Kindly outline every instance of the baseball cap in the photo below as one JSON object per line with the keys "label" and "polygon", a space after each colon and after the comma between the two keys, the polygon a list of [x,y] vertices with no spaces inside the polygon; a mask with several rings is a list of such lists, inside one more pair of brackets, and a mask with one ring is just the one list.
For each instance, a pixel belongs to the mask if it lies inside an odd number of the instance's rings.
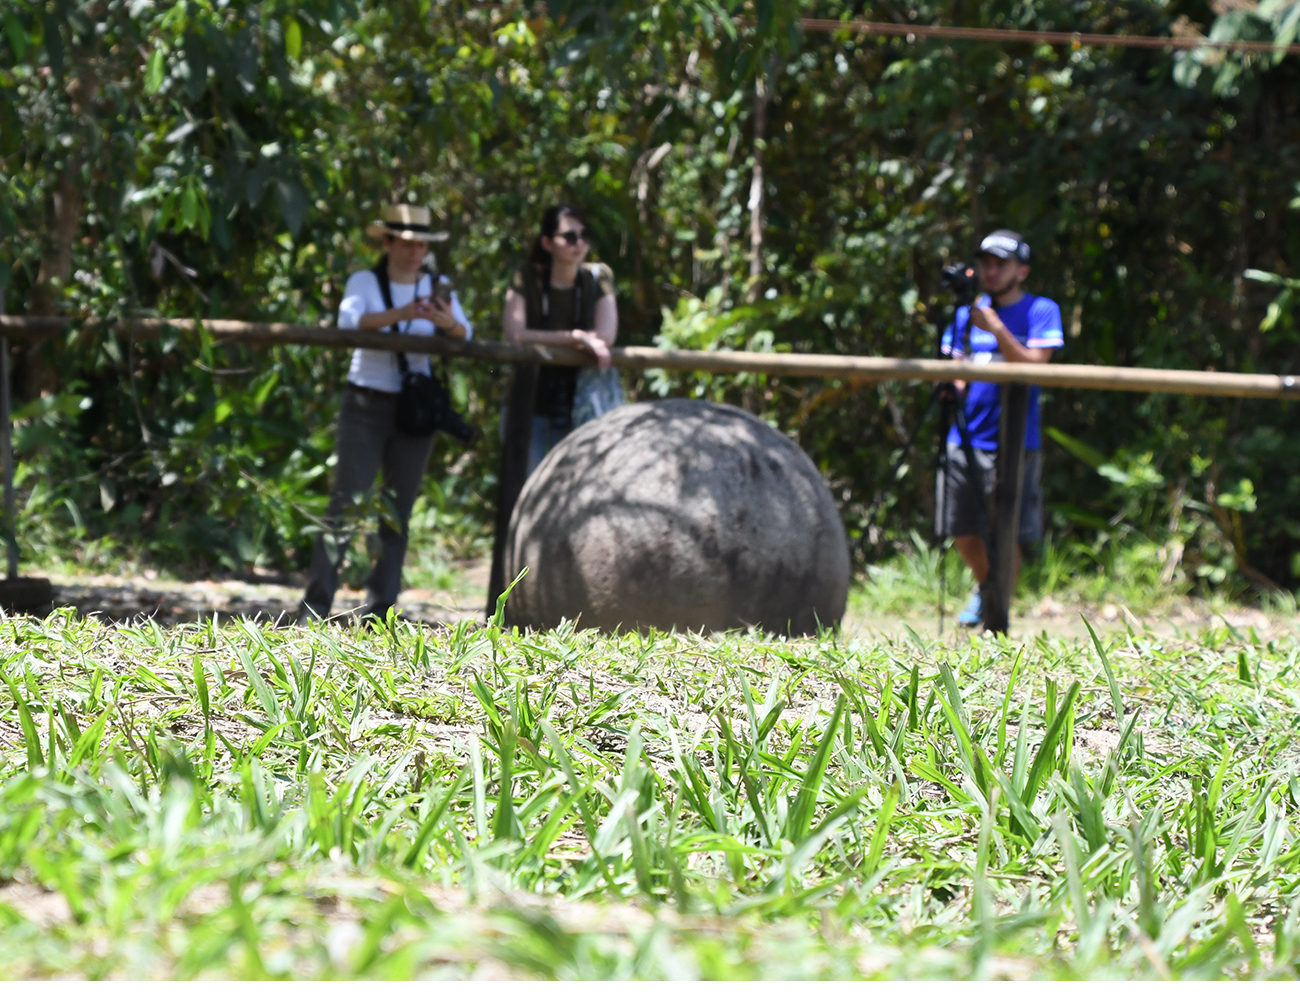
{"label": "baseball cap", "polygon": [[1014,257],[1023,263],[1028,263],[1030,256],[1030,247],[1023,240],[1019,233],[1009,230],[1001,229],[995,231],[984,238],[979,247],[979,254],[990,254],[1003,259],[1009,259]]}

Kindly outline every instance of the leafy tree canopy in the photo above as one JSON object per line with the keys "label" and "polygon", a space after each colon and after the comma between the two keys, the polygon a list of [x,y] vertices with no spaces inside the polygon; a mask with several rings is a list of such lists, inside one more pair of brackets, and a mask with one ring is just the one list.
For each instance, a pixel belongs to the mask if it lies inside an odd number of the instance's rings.
{"label": "leafy tree canopy", "polygon": [[[967,256],[980,233],[1003,224],[1021,230],[1036,251],[1031,286],[1062,303],[1070,362],[1294,372],[1297,334],[1290,303],[1298,241],[1290,209],[1300,171],[1300,82],[1291,56],[929,41],[803,30],[800,16],[1293,41],[1300,18],[1296,2],[1012,0],[869,4],[847,0],[552,3],[486,8],[457,3],[12,0],[0,16],[0,279],[7,311],[328,320],[347,273],[374,260],[361,228],[390,197],[428,204],[454,236],[441,252],[482,335],[495,335],[500,295],[547,203],[582,202],[618,281],[625,343],[928,356],[950,308],[936,281],[942,263]],[[19,434],[28,545],[76,543],[91,553],[116,538],[176,565],[301,565],[326,482],[333,409],[346,358],[306,349],[253,350],[171,339],[145,345],[78,331],[17,358],[26,403]],[[1050,392],[1047,492],[1055,535],[1104,562],[1115,543],[1150,545],[1153,572],[1187,584],[1273,580],[1295,586],[1300,458],[1287,403]],[[902,453],[927,405],[929,389],[759,378],[654,375],[635,386],[639,394],[691,393],[736,401],[795,433],[832,482],[862,558],[878,557],[929,523],[933,432]],[[447,452],[427,500],[460,546],[483,532],[494,487],[494,434],[470,456]],[[495,427],[503,372],[457,364],[451,375],[458,398],[485,427]]]}

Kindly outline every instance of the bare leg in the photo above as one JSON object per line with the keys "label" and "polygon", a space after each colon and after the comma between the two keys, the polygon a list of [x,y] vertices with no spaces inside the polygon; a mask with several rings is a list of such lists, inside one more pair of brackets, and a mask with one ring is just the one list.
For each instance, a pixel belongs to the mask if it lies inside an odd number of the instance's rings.
{"label": "bare leg", "polygon": [[966,564],[971,570],[977,582],[981,584],[987,579],[990,570],[988,555],[982,538],[978,535],[955,536],[952,542]]}
{"label": "bare leg", "polygon": [[[990,567],[987,551],[981,535],[967,535],[953,537],[954,546],[974,575],[977,583],[982,584],[988,579]],[[1017,581],[1020,572],[1022,553],[1021,548],[1017,546],[1015,557],[1015,574]]]}

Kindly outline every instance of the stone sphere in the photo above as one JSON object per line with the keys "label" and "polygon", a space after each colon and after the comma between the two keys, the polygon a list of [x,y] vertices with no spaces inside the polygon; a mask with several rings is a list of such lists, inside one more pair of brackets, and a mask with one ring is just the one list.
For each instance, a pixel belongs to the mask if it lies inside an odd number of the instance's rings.
{"label": "stone sphere", "polygon": [[672,399],[624,406],[574,430],[545,458],[525,484],[511,519],[506,555],[507,581],[530,569],[508,599],[508,622],[524,627],[549,628],[566,619],[605,630],[650,628],[717,631],[755,626],[778,634],[807,634],[839,623],[845,609],[851,567],[846,535],[836,504],[816,467],[793,441],[738,407],[688,399]]}

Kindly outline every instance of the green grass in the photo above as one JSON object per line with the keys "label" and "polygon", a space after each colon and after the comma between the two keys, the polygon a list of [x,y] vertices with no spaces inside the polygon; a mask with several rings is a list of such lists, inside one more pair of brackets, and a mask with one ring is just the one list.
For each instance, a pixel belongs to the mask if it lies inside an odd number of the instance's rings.
{"label": "green grass", "polygon": [[[1285,591],[1262,593],[1245,586],[1242,579],[1213,585],[1178,571],[1166,582],[1162,575],[1169,555],[1154,544],[1134,539],[1090,546],[1078,541],[1059,541],[1049,533],[1042,543],[1029,549],[1017,586],[1012,618],[1033,610],[1045,597],[1066,607],[1099,608],[1111,603],[1141,615],[1166,613],[1191,602],[1220,613],[1248,603],[1294,617],[1297,596]],[[936,547],[914,532],[909,543],[887,560],[866,567],[861,583],[851,594],[852,607],[861,613],[934,615],[942,595],[947,613],[954,616],[968,601],[975,579],[951,546]]]}
{"label": "green grass", "polygon": [[471,624],[437,632],[397,622],[385,631],[269,629],[239,622],[175,627],[109,627],[58,613],[45,621],[11,620],[0,624],[0,977],[455,977],[478,974],[550,977],[1295,977],[1300,968],[1300,852],[1291,817],[1300,799],[1298,645],[1218,628],[1193,642],[1132,633],[1094,643],[977,641],[959,648],[907,641],[777,640],[759,635],[605,637],[563,629],[529,636]]}

